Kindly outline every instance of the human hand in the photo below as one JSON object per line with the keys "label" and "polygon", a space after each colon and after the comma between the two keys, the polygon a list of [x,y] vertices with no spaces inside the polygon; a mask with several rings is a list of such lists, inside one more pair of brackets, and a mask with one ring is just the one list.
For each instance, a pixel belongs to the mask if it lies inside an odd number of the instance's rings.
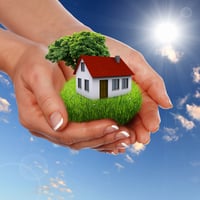
{"label": "human hand", "polygon": [[[59,95],[61,89],[66,80],[61,69],[57,64],[54,64],[44,59],[48,49],[37,45],[29,47],[20,58],[15,67],[14,73],[11,77],[13,81],[15,89],[17,102],[18,103],[19,117],[21,123],[25,127],[34,135],[49,140],[54,143],[75,149],[90,148],[95,148],[118,141],[118,144],[122,138],[127,138],[129,135],[124,128],[119,127],[111,120],[101,120],[85,123],[77,123],[69,122],[65,106]],[[65,71],[70,68],[66,68]]]}
{"label": "human hand", "polygon": [[[135,75],[133,77],[134,81],[140,86],[142,93],[142,99],[143,97],[141,109],[138,114],[134,117],[132,121],[125,126],[131,135],[129,143],[126,138],[126,144],[132,144],[136,141],[147,145],[150,141],[150,133],[154,133],[158,130],[161,121],[158,108],[161,107],[167,109],[171,108],[172,104],[168,96],[163,79],[159,76],[145,60],[145,58],[139,52],[124,44],[118,41],[111,38],[107,37],[107,45],[111,54],[111,56],[120,55],[130,68],[131,68]],[[103,147],[103,149],[111,149],[115,148],[117,144],[111,144]]]}
{"label": "human hand", "polygon": [[[172,107],[172,105],[166,91],[164,82],[160,76],[151,68],[140,53],[122,43],[111,38],[107,38],[107,45],[111,54],[111,56],[120,55],[127,64],[133,71],[135,74],[133,78],[141,88],[142,96],[142,104],[141,109],[137,115],[132,119],[132,121],[127,124],[123,127],[132,136],[120,141],[121,143],[119,141],[98,147],[97,150],[102,151],[118,153],[121,152],[121,153],[125,151],[125,147],[136,142],[136,141],[141,143],[146,144],[150,142],[150,133],[155,132],[159,129],[160,117],[158,107],[161,106],[164,108],[168,108]],[[65,75],[66,66],[61,61],[60,66]],[[120,147],[120,143],[125,145],[122,147]]]}
{"label": "human hand", "polygon": [[[25,55],[20,60],[14,74],[12,76],[15,87],[19,110],[20,120],[24,126],[31,130],[32,133],[58,143],[64,143],[63,145],[77,144],[73,148],[93,147],[95,146],[86,142],[96,138],[104,139],[101,147],[100,142],[96,142],[96,147],[103,151],[110,151],[118,149],[117,146],[123,142],[125,144],[133,144],[136,140],[143,143],[147,143],[150,139],[150,132],[156,131],[159,127],[160,119],[158,109],[159,105],[166,109],[172,106],[167,95],[163,80],[146,62],[141,54],[129,47],[111,38],[107,38],[107,44],[112,56],[120,55],[128,65],[135,73],[134,79],[139,85],[143,93],[143,102],[141,110],[137,116],[125,127],[121,127],[117,132],[122,129],[131,135],[130,139],[120,140],[113,139],[113,144],[105,135],[110,137],[114,135],[113,133],[108,135],[101,131],[107,127],[116,123],[108,120],[97,121],[89,123],[77,124],[67,122],[67,114],[64,110],[63,104],[58,94],[64,81],[63,73],[58,67],[44,60],[43,55],[44,51],[36,49],[27,51]],[[83,30],[90,30],[77,20],[67,11],[55,1],[51,1],[48,5],[39,5],[44,9],[34,9],[40,2],[39,0],[31,6],[24,6],[23,12],[26,17],[22,18],[16,11],[16,6],[22,6],[19,3],[11,7],[9,5],[9,10],[2,8],[0,13],[8,17],[4,17],[3,23],[13,31],[36,42],[42,43],[47,45],[52,41],[65,34],[69,35],[75,32]],[[50,116],[57,108],[60,111],[63,118],[63,121],[58,133],[52,130]],[[34,11],[39,11],[34,15],[29,15]],[[41,16],[45,13],[45,17],[40,18],[34,16]],[[52,7],[54,10],[55,15],[52,15]],[[85,141],[84,145],[77,142]],[[57,26],[52,30],[52,24]],[[16,20],[13,22],[13,15]],[[76,131],[75,136],[72,130]],[[102,145],[109,142],[109,145]],[[24,5],[28,1],[24,1],[23,4]],[[50,19],[49,24],[46,19]],[[78,134],[81,129],[82,134]],[[12,43],[11,46],[17,46]],[[87,135],[89,130],[90,136]],[[65,67],[64,74],[67,69]],[[67,76],[70,76],[67,71]],[[51,118],[55,119],[55,116]],[[125,151],[120,149],[119,151]],[[28,26],[28,28],[24,24]]]}
{"label": "human hand", "polygon": [[[120,55],[126,63],[132,70],[134,73],[133,80],[140,86],[142,94],[142,103],[141,108],[139,112],[129,123],[124,126],[130,134],[130,137],[123,140],[121,142],[127,145],[127,146],[136,142],[136,141],[140,143],[147,144],[150,142],[150,134],[158,131],[159,127],[161,121],[159,113],[159,106],[165,109],[168,109],[172,107],[172,104],[168,96],[163,79],[158,75],[146,61],[142,54],[128,46],[118,41],[113,39],[114,38],[107,37],[107,45],[112,56]],[[125,152],[125,148],[119,149],[118,146],[118,142],[113,142],[115,143],[110,144],[97,148],[97,150],[102,151],[111,151],[117,153],[121,153]]]}

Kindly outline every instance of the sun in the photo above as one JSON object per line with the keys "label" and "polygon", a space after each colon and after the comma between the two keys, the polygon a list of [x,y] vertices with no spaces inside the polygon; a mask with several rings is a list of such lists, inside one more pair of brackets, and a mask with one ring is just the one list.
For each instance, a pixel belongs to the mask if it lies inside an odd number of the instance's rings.
{"label": "sun", "polygon": [[156,24],[153,30],[154,30],[154,39],[158,42],[162,44],[166,44],[171,45],[175,43],[177,43],[180,38],[180,31],[178,25],[176,23],[167,21],[168,22],[163,21]]}

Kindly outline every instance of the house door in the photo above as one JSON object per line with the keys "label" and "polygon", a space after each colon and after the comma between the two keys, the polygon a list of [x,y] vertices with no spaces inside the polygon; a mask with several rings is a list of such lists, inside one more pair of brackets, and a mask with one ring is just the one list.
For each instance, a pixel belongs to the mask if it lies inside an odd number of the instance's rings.
{"label": "house door", "polygon": [[100,98],[107,98],[108,96],[108,80],[100,80]]}

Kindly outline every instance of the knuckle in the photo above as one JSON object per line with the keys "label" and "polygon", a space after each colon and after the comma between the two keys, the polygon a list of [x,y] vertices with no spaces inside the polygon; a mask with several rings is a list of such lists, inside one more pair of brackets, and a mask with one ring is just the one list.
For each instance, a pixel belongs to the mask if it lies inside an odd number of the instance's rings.
{"label": "knuckle", "polygon": [[33,131],[29,130],[29,131],[32,135],[36,137],[45,138],[46,140],[45,136],[44,136],[41,134],[35,131]]}
{"label": "knuckle", "polygon": [[37,69],[39,68],[42,69],[39,64],[35,63],[30,63],[31,67],[31,75],[28,77],[29,79],[30,84],[33,85],[38,84],[36,83],[40,82],[41,78],[41,71]]}
{"label": "knuckle", "polygon": [[63,134],[59,134],[61,135],[57,135],[55,136],[57,141],[60,143],[64,144],[71,147],[72,146],[76,143],[75,139],[73,137],[67,136],[67,137]]}
{"label": "knuckle", "polygon": [[134,131],[132,130],[129,131],[130,135],[130,143],[132,144],[136,142],[136,136]]}
{"label": "knuckle", "polygon": [[52,97],[50,96],[40,96],[39,95],[38,100],[40,103],[41,107],[45,107],[48,111],[48,109],[52,104],[53,100],[52,102]]}
{"label": "knuckle", "polygon": [[150,133],[145,133],[147,134],[140,134],[137,138],[137,142],[144,144],[148,143],[148,142],[150,139]]}
{"label": "knuckle", "polygon": [[31,129],[31,123],[30,123],[28,118],[22,115],[19,115],[19,121],[22,126],[28,129]]}

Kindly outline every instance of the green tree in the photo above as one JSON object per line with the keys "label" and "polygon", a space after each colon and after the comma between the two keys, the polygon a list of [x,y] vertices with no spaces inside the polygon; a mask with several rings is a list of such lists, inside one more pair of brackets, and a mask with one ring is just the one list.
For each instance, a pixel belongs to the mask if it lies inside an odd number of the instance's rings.
{"label": "green tree", "polygon": [[49,49],[48,53],[46,56],[46,58],[53,62],[64,61],[67,66],[71,66],[74,69],[80,56],[82,55],[101,56],[108,56],[110,55],[107,47],[105,44],[105,37],[102,35],[98,33],[94,32],[90,32],[82,31],[83,32],[74,33],[73,35],[69,36],[65,36],[60,38],[53,43],[49,45],[48,49]]}

